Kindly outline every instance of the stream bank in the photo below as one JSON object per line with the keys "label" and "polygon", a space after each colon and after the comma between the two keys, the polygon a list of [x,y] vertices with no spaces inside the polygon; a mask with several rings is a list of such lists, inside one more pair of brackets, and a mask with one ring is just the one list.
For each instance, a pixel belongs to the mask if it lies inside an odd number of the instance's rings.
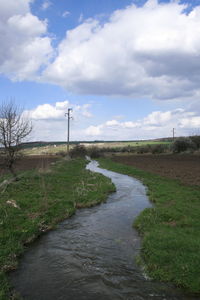
{"label": "stream bank", "polygon": [[91,171],[100,173],[112,179],[117,189],[116,193],[111,194],[108,198],[106,203],[104,203],[99,206],[88,209],[78,210],[74,216],[61,223],[56,230],[49,232],[34,243],[22,258],[18,269],[10,274],[10,280],[17,291],[23,296],[25,300],[40,300],[44,299],[53,300],[94,300],[116,300],[120,299],[133,300],[149,300],[153,299],[164,300],[190,300],[197,299],[185,295],[179,290],[170,285],[153,281],[147,278],[136,264],[135,259],[140,250],[140,239],[136,230],[132,228],[132,222],[145,207],[152,207],[146,195],[146,190],[140,181],[125,175],[98,168],[97,162],[93,161],[86,167]]}

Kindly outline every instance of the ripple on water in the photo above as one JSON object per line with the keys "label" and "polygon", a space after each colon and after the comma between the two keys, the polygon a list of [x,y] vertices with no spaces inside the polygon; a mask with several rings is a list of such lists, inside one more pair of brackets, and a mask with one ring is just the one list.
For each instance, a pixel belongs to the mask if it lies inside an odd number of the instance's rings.
{"label": "ripple on water", "polygon": [[172,286],[152,281],[145,277],[141,269],[135,264],[135,258],[140,248],[140,240],[137,231],[132,228],[132,223],[135,217],[145,208],[151,206],[146,195],[146,189],[139,181],[128,176],[119,174],[98,168],[98,163],[93,161],[86,167],[92,171],[101,173],[106,176],[111,178],[116,186],[117,191],[108,197],[108,201],[100,206],[77,211],[76,215],[67,220],[59,225],[57,229],[42,236],[39,240],[35,242],[22,258],[18,269],[10,274],[10,281],[26,300],[117,300],[121,299],[126,300],[189,300],[196,299],[183,294]]}

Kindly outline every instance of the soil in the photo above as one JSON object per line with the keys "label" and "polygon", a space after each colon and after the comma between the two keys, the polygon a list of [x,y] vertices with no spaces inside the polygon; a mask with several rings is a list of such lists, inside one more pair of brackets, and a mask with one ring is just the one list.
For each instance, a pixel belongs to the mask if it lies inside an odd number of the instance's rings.
{"label": "soil", "polygon": [[[175,179],[179,179],[183,183],[189,185],[196,185],[200,186],[200,156],[198,155],[154,155],[147,154],[143,155],[121,155],[113,157],[114,161],[122,163],[133,166],[137,168],[164,176],[170,178]],[[59,158],[58,156],[38,155],[36,156],[29,156],[25,157],[17,162],[15,169],[18,171],[24,171],[37,168],[38,169],[45,169],[49,167],[51,163],[55,162]],[[8,172],[6,169],[1,166],[1,158],[0,160],[0,176]]]}
{"label": "soil", "polygon": [[[24,157],[18,161],[16,163],[15,167],[15,171],[24,171],[34,169],[47,169],[50,165],[50,164],[55,162],[60,157],[56,156],[38,155],[36,156],[28,156]],[[2,160],[0,157],[0,176],[4,175],[4,174],[8,173],[8,170],[2,166]]]}
{"label": "soil", "polygon": [[117,156],[113,158],[114,161],[128,165],[134,166],[134,167],[160,175],[168,178],[177,179],[183,183],[189,185],[195,185],[200,186],[200,155],[185,155],[180,154],[172,155],[144,155],[129,155]]}

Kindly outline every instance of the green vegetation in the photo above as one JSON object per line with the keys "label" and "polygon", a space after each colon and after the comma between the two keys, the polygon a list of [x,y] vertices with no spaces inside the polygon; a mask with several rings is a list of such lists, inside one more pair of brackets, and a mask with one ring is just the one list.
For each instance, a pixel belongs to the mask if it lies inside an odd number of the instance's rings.
{"label": "green vegetation", "polygon": [[87,153],[87,150],[85,146],[83,145],[77,144],[79,145],[74,146],[70,151],[70,154],[69,152],[70,157],[74,158],[79,157],[85,157]]}
{"label": "green vegetation", "polygon": [[192,292],[199,293],[200,291],[200,199],[200,187],[196,186],[191,187],[183,185],[178,181],[169,179],[140,170],[134,168],[130,166],[119,164],[107,159],[100,159],[101,166],[110,170],[136,177],[142,180],[147,187],[150,199],[154,203],[154,207],[146,209],[137,217],[135,225],[143,236],[143,240],[140,261],[144,264],[146,272],[154,279],[164,281],[169,281]]}
{"label": "green vegetation", "polygon": [[200,149],[200,136],[192,136],[190,137],[184,137],[176,139],[173,143],[171,148],[174,153],[179,153],[187,151],[192,151]]}
{"label": "green vegetation", "polygon": [[89,207],[106,200],[108,192],[116,190],[109,179],[99,174],[85,170],[86,161],[81,159],[57,162],[51,169],[40,171],[34,170],[23,173],[19,181],[16,181],[9,185],[7,187],[1,195],[0,200],[0,213],[1,217],[0,222],[0,300],[7,300],[9,292],[9,285],[6,278],[6,271],[17,268],[17,257],[24,251],[25,245],[37,238],[41,233],[53,228],[58,222],[70,216],[75,212],[76,208]]}
{"label": "green vegetation", "polygon": [[[138,149],[143,147],[149,151],[147,152],[151,152],[151,151],[154,147],[162,145],[168,147],[171,143],[171,141],[154,141],[148,140],[150,141],[135,141],[113,142],[78,142],[71,142],[70,145],[70,150],[71,150],[78,145],[85,146],[90,153],[90,149],[95,147],[95,149],[99,149],[100,152],[137,152]],[[66,154],[67,148],[67,144],[63,142],[57,142],[53,143],[32,143],[22,146],[22,152],[26,155],[44,155],[42,154],[53,155],[57,154],[59,155]]]}
{"label": "green vegetation", "polygon": [[[93,153],[99,157],[102,153],[113,152],[122,152],[140,154],[148,153],[157,154],[163,153],[170,152],[178,153],[186,151],[199,151],[200,147],[200,136],[196,135],[195,136],[175,138],[174,140],[171,138],[165,138],[157,140],[133,141],[96,141],[86,142],[82,141],[78,142],[70,142],[70,149],[73,153],[73,150],[77,145],[85,147],[90,154],[92,147],[93,149]],[[22,145],[22,152],[27,155],[41,155],[45,154],[52,155],[66,155],[67,147],[66,142],[43,142],[37,143],[28,143]]]}

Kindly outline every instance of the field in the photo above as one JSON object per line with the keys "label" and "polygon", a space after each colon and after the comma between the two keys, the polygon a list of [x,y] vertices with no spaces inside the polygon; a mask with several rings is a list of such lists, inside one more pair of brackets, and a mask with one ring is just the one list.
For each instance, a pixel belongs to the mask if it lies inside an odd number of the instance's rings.
{"label": "field", "polygon": [[138,217],[134,225],[142,235],[142,248],[138,262],[141,263],[144,269],[151,278],[158,280],[170,282],[191,292],[197,293],[200,297],[200,236],[199,232],[200,224],[200,189],[199,182],[200,170],[199,157],[177,155],[173,156],[164,155],[158,156],[153,155],[149,156],[145,156],[116,157],[109,159],[101,158],[100,163],[101,167],[120,173],[135,177],[141,180],[147,186],[149,199],[153,202],[153,207],[145,209]]}
{"label": "field", "polygon": [[[59,158],[58,156],[40,155],[36,155],[38,156],[26,156],[21,159],[16,163],[15,170],[18,172],[23,172],[28,170],[35,169],[40,170],[40,169],[44,170],[49,168],[50,165],[55,163]],[[1,176],[8,174],[8,170],[4,169],[6,168],[1,167],[0,172],[0,182],[1,180]],[[2,160],[0,157],[0,165],[2,161]]]}
{"label": "field", "polygon": [[[191,185],[200,185],[200,155],[191,155],[187,154],[175,155],[171,154],[167,155],[155,155],[147,154],[145,155],[131,155],[115,156],[114,161],[126,164],[147,171],[169,178],[176,179],[180,180],[183,183]],[[17,162],[16,167],[16,171],[24,171],[32,169],[47,169],[50,165],[55,163],[60,157],[52,155],[34,155],[30,156],[27,156]],[[1,169],[0,177],[6,170]]]}
{"label": "field", "polygon": [[[80,142],[80,145],[84,145],[86,148],[95,147],[93,146],[100,148],[100,149],[105,148],[111,148],[115,149],[116,148],[120,148],[129,146],[134,147],[139,147],[149,145],[151,145],[170,144],[170,142],[166,141],[158,141],[151,140],[147,141],[127,141],[121,142],[123,141],[113,142]],[[53,155],[66,152],[67,150],[67,144],[61,143],[63,144],[51,144],[53,143],[45,145],[24,148],[23,153],[26,155]],[[70,145],[70,149],[76,145],[77,144],[72,142]]]}
{"label": "field", "polygon": [[171,154],[167,155],[145,155],[131,155],[117,156],[113,158],[114,161],[128,165],[147,171],[169,178],[176,179],[180,180],[183,183],[189,185],[200,185],[200,155],[185,155],[187,154],[175,155]]}
{"label": "field", "polygon": [[[23,150],[22,151],[23,154],[28,155],[54,155],[65,152],[66,154],[67,150],[67,144],[56,145],[56,144],[54,145],[38,146],[39,147],[26,148]],[[70,148],[72,147],[70,144]]]}
{"label": "field", "polygon": [[156,145],[165,144],[169,144],[169,142],[167,141],[159,141],[149,140],[147,141],[126,141],[122,142],[118,141],[119,142],[103,142],[87,143],[83,143],[86,147],[93,146],[95,146],[101,148],[119,148],[129,146],[133,147],[137,147],[149,145]]}

